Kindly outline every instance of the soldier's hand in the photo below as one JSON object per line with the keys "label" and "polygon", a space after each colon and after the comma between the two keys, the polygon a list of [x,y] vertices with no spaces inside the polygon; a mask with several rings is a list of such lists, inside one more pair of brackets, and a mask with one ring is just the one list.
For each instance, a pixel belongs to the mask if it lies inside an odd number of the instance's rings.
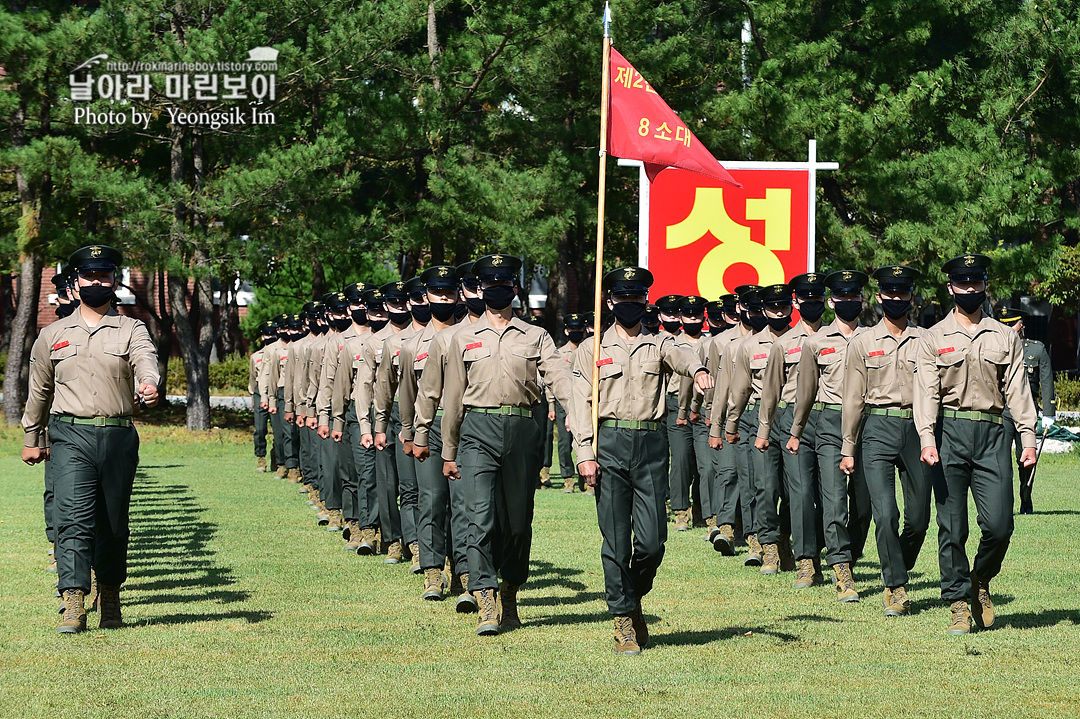
{"label": "soldier's hand", "polygon": [[320,425],[322,426],[318,426],[317,432],[320,438],[325,439],[330,436],[330,432],[329,427],[325,425]]}
{"label": "soldier's hand", "polygon": [[313,430],[317,429],[318,425],[318,418],[314,416],[306,418],[306,424],[307,428]]}
{"label": "soldier's hand", "polygon": [[374,445],[377,450],[385,450],[387,446],[386,436],[385,433],[376,433],[374,436]]}
{"label": "soldier's hand", "polygon": [[728,444],[737,444],[740,440],[740,434],[736,433],[727,432],[725,438]]}
{"label": "soldier's hand", "polygon": [[1030,467],[1036,464],[1037,460],[1037,454],[1035,448],[1027,448],[1022,451],[1020,459],[1020,464],[1025,467]]}
{"label": "soldier's hand", "polygon": [[373,445],[373,436],[369,433],[364,433],[361,438],[361,445],[366,449],[370,449]]}
{"label": "soldier's hand", "polygon": [[927,447],[922,450],[920,458],[922,462],[930,466],[936,465],[940,460],[939,454],[936,447]]}
{"label": "soldier's hand", "polygon": [[677,418],[676,421],[676,425],[679,426],[688,426],[688,420],[685,418]]}
{"label": "soldier's hand", "polygon": [[294,412],[289,411],[285,411],[284,418],[285,422],[291,423],[297,420]]}
{"label": "soldier's hand", "polygon": [[44,461],[48,460],[48,450],[37,447],[26,447],[24,446],[22,450],[22,461],[31,466]]}
{"label": "soldier's hand", "polygon": [[723,447],[723,442],[722,438],[710,436],[708,440],[710,448],[715,450],[719,450]]}
{"label": "soldier's hand", "polygon": [[846,475],[851,475],[855,472],[854,463],[854,457],[844,456],[841,461],[839,467],[842,472]]}
{"label": "soldier's hand", "polygon": [[139,387],[139,394],[146,407],[154,407],[157,403],[159,397],[157,387],[149,383],[142,383]]}
{"label": "soldier's hand", "polygon": [[765,452],[765,451],[769,446],[769,440],[757,437],[754,443],[755,448],[761,452]]}
{"label": "soldier's hand", "polygon": [[564,421],[564,426],[567,432],[571,432],[570,427],[568,419]]}
{"label": "soldier's hand", "polygon": [[331,432],[331,437],[334,441],[339,443],[343,441],[343,432],[335,430]]}
{"label": "soldier's hand", "polygon": [[260,407],[265,410],[269,409],[269,405],[268,401],[261,401],[260,403]]}
{"label": "soldier's hand", "polygon": [[549,421],[554,421],[555,419],[555,414],[554,410],[549,410],[547,416]]}
{"label": "soldier's hand", "polygon": [[270,406],[266,403],[263,404],[265,405],[267,409],[270,414],[277,414],[277,409],[276,405],[272,406]]}
{"label": "soldier's hand", "polygon": [[413,444],[412,440],[407,440],[402,443],[404,453],[408,456],[412,456],[413,452]]}
{"label": "soldier's hand", "polygon": [[455,480],[460,479],[461,476],[455,461],[444,461],[443,466],[443,472],[444,476],[451,480]]}
{"label": "soldier's hand", "polygon": [[694,423],[699,422],[701,418],[701,414],[697,412],[691,411],[689,414],[689,422]]}
{"label": "soldier's hand", "polygon": [[596,487],[600,473],[600,468],[597,462],[592,460],[587,460],[578,463],[578,473],[585,481],[588,486]]}
{"label": "soldier's hand", "polygon": [[414,458],[418,461],[422,462],[427,460],[430,455],[430,451],[428,446],[418,446],[414,444],[412,453]]}
{"label": "soldier's hand", "polygon": [[713,388],[715,383],[713,378],[707,371],[703,370],[695,374],[694,382],[696,390],[699,394],[704,394],[706,390]]}
{"label": "soldier's hand", "polygon": [[788,452],[794,455],[798,452],[800,444],[800,440],[796,437],[791,437],[786,444],[786,448]]}

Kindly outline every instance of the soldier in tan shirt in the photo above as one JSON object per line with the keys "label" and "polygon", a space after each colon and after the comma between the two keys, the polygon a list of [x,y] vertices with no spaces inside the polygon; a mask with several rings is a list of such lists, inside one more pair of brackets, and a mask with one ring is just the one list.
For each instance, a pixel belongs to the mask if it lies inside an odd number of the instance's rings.
{"label": "soldier in tan shirt", "polygon": [[[680,391],[681,378],[672,374],[668,381],[666,400],[668,411],[665,419],[670,457],[668,498],[676,530],[683,531],[690,529],[691,519],[689,489],[696,475],[693,447],[693,433],[689,423],[689,408],[693,397]],[[683,295],[667,295],[656,300],[660,324],[660,334],[674,338],[678,345],[688,347],[683,336],[681,308]]]}
{"label": "soldier in tan shirt", "polygon": [[[942,597],[951,605],[952,616],[949,634],[967,634],[972,616],[980,627],[990,627],[996,619],[988,585],[999,572],[1013,532],[1011,459],[1008,440],[1001,415],[1007,405],[1022,442],[1021,465],[1032,466],[1035,462],[1035,406],[1024,370],[1022,344],[1016,332],[985,314],[988,256],[968,254],[948,261],[943,268],[955,306],[944,319],[926,332],[919,347],[916,376],[918,385],[914,398],[914,420],[922,448],[921,460],[931,466],[941,463],[945,485],[934,489],[939,532],[939,559]],[[968,490],[975,498],[981,537],[971,572],[965,547],[968,536]]]}
{"label": "soldier in tan shirt", "polygon": [[[614,649],[617,654],[637,655],[648,643],[648,632],[640,602],[651,589],[664,554],[667,533],[665,503],[667,452],[663,419],[667,411],[665,387],[669,373],[693,378],[695,391],[702,392],[713,386],[712,378],[691,349],[679,346],[671,335],[643,333],[640,325],[653,275],[645,268],[627,267],[608,273],[603,281],[617,323],[602,334],[599,355],[594,354],[594,342],[584,342],[575,357],[571,426],[575,439],[580,473],[590,485],[596,486],[597,517],[603,540],[601,551],[608,608],[615,620]],[[598,430],[594,438],[592,415],[593,367],[599,369]]]}
{"label": "soldier in tan shirt", "polygon": [[283,370],[284,375],[285,421],[288,427],[295,427],[298,471],[289,475],[289,482],[302,481],[301,493],[308,493],[308,502],[321,511],[322,503],[320,493],[322,486],[318,451],[315,442],[316,438],[307,421],[311,411],[307,404],[305,396],[309,379],[312,347],[322,343],[328,328],[325,318],[325,304],[321,301],[310,301],[303,306],[300,316],[306,329],[289,344]]}
{"label": "soldier in tan shirt", "polygon": [[299,470],[299,431],[294,421],[286,420],[286,400],[285,383],[290,344],[308,334],[308,329],[303,319],[298,314],[288,314],[279,319],[279,341],[266,349],[268,356],[261,374],[260,387],[264,402],[267,402],[276,443],[282,447],[279,457],[278,478],[286,477],[293,482],[299,482],[301,478]]}
{"label": "soldier in tan shirt", "polygon": [[332,292],[324,295],[326,333],[308,346],[306,386],[302,399],[305,413],[305,427],[300,431],[309,433],[315,461],[319,467],[321,511],[318,516],[318,524],[326,526],[328,532],[342,532],[345,527],[342,511],[345,474],[353,472],[351,450],[331,438],[328,425],[319,426],[320,404],[328,405],[337,358],[344,346],[343,333],[351,329],[352,321],[349,315],[349,302],[343,292]]}
{"label": "soldier in tan shirt", "polygon": [[[557,401],[555,407],[555,421],[558,444],[557,448],[561,475],[563,480],[563,493],[573,493],[578,477],[572,451],[573,440],[567,425],[567,410]],[[577,313],[571,313],[563,317],[563,326],[567,341],[559,347],[559,354],[572,370],[575,352],[586,338],[585,315]],[[580,481],[578,489],[584,491],[584,481]]]}
{"label": "soldier in tan shirt", "polygon": [[[266,348],[276,340],[276,325],[271,321],[267,321],[260,324],[259,329],[262,346],[251,354],[249,362],[249,392],[252,396],[252,404],[254,419],[254,430],[253,434],[254,452],[257,459],[257,472],[267,472],[267,435],[269,427],[269,414],[263,404],[258,380],[262,366],[267,357]],[[276,445],[272,451],[276,454],[278,449]],[[276,460],[273,467],[276,469]]]}
{"label": "soldier in tan shirt", "polygon": [[122,627],[119,589],[126,579],[130,499],[138,460],[139,438],[131,417],[137,405],[154,406],[158,399],[157,351],[144,324],[112,309],[122,255],[116,249],[101,245],[80,248],[69,257],[68,266],[76,276],[75,291],[81,306],[72,314],[44,328],[31,349],[28,393],[22,423],[24,434],[23,461],[31,465],[44,461],[52,462],[58,588],[63,598],[63,617],[57,631],[74,634],[86,629],[85,597],[91,587],[91,565],[95,569],[99,585],[100,627],[106,629]]}

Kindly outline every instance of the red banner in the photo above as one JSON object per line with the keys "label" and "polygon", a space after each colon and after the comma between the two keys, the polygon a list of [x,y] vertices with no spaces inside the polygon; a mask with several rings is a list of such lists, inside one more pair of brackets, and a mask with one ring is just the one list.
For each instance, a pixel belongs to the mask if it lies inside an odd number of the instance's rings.
{"label": "red banner", "polygon": [[655,278],[651,293],[653,299],[669,294],[697,294],[711,301],[743,284],[770,284],[784,282],[808,270],[808,171],[763,169],[731,170],[732,175],[743,187],[733,189],[716,180],[692,172],[670,169],[660,173],[651,184],[649,203],[649,267]]}

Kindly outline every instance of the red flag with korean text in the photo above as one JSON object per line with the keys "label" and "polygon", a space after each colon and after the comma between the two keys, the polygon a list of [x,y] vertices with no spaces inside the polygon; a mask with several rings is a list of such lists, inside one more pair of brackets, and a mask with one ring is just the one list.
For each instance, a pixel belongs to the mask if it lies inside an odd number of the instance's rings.
{"label": "red flag with korean text", "polygon": [[633,66],[615,49],[611,47],[610,62],[610,105],[608,143],[608,152],[616,157],[643,161],[650,181],[661,171],[669,167],[677,167],[709,177],[735,187],[742,187],[720,164]]}

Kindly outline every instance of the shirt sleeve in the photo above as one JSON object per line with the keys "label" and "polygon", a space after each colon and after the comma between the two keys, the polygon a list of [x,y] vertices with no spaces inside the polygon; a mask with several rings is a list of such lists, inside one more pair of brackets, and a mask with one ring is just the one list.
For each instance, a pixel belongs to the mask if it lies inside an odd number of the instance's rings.
{"label": "shirt sleeve", "polygon": [[578,463],[585,461],[595,461],[596,457],[593,445],[592,406],[592,384],[593,350],[592,342],[584,342],[575,353],[572,373],[573,379],[573,394],[569,406],[564,405],[573,440],[573,444]]}
{"label": "shirt sleeve", "polygon": [[1036,447],[1035,425],[1037,418],[1034,401],[1026,374],[1023,358],[1023,349],[1022,342],[1017,334],[1010,332],[1011,338],[1008,354],[1009,360],[1004,379],[1003,394],[1021,440],[1022,448],[1027,449]]}
{"label": "shirt sleeve", "polygon": [[462,403],[467,381],[467,377],[463,354],[459,348],[459,337],[455,336],[447,351],[444,378],[444,391],[443,398],[444,414],[441,426],[443,443],[442,458],[446,461],[456,461],[460,430],[465,410]]}
{"label": "shirt sleeve", "polygon": [[774,342],[770,349],[762,379],[762,390],[759,405],[759,425],[757,433],[757,438],[768,440],[772,424],[784,385],[784,352],[779,342]]}
{"label": "shirt sleeve", "polygon": [[156,386],[160,380],[158,365],[157,351],[146,326],[142,321],[136,321],[133,326],[129,349],[129,360],[132,366],[136,384],[136,388],[144,383]]}
{"label": "shirt sleeve", "polygon": [[867,389],[868,375],[863,348],[857,338],[852,340],[845,354],[844,383],[842,394],[842,457],[854,457],[859,435]]}
{"label": "shirt sleeve", "polygon": [[31,350],[29,370],[28,395],[21,424],[24,431],[24,447],[40,447],[44,444],[48,417],[52,402],[54,387],[54,367],[49,355],[48,339],[43,335],[39,335]]}
{"label": "shirt sleeve", "polygon": [[796,396],[791,435],[800,439],[817,395],[819,376],[815,347],[804,344],[797,371],[796,388]]}
{"label": "shirt sleeve", "polygon": [[940,380],[935,353],[930,335],[926,335],[920,342],[917,355],[915,379],[916,385],[913,401],[913,417],[922,448],[936,448],[935,428],[940,406]]}
{"label": "shirt sleeve", "polygon": [[732,375],[729,381],[727,406],[726,433],[735,434],[738,430],[738,423],[752,393],[752,380],[750,368],[750,354],[747,343],[739,345],[732,369]]}

